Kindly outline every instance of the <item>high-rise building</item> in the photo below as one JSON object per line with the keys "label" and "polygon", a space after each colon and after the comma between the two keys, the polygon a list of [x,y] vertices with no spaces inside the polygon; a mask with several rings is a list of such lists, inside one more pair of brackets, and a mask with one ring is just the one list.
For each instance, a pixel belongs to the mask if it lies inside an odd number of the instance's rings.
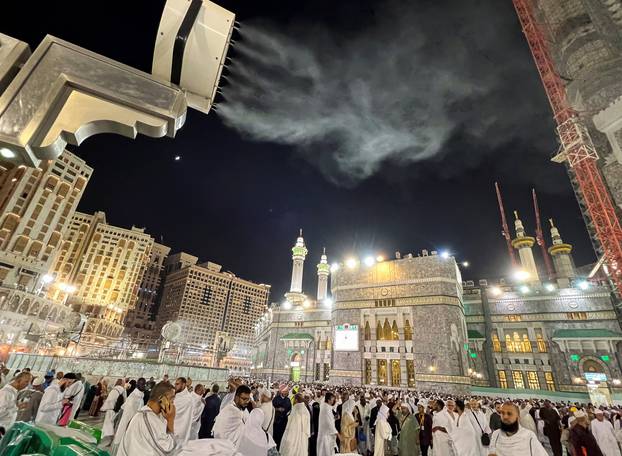
{"label": "high-rise building", "polygon": [[67,230],[93,170],[83,160],[65,150],[57,159],[42,162],[40,168],[15,167],[8,164],[0,164],[0,352],[3,359],[10,347],[19,350],[28,350],[40,345],[48,336],[72,329],[67,326],[74,321],[69,318],[70,310],[63,301],[53,301],[45,297],[46,288],[57,285],[53,276],[48,274],[51,265],[67,234]]}
{"label": "high-rise building", "polygon": [[85,347],[109,344],[120,337],[124,328],[123,324],[126,313],[135,306],[138,298],[138,288],[148,263],[154,240],[143,228],[126,229],[109,225],[103,212],[97,212],[92,215],[76,212],[71,222],[67,237],[61,248],[54,265],[52,272],[60,283],[68,285],[72,289],[51,287],[49,294],[54,300],[67,299],[72,309],[85,314],[89,317],[79,344]]}
{"label": "high-rise building", "polygon": [[170,247],[155,242],[151,251],[148,265],[146,269],[138,290],[138,299],[134,308],[128,311],[125,321],[125,331],[131,338],[133,343],[143,344],[155,339],[158,335],[153,333],[156,307],[158,302],[158,298],[161,294],[164,276],[164,263],[170,251]]}
{"label": "high-rise building", "polygon": [[[545,26],[557,71],[566,83],[569,102],[580,115],[588,129],[601,159],[599,165],[615,204],[622,209],[622,151],[619,146],[622,117],[622,14],[619,1],[607,0],[537,0],[539,22]],[[584,202],[573,172],[570,168],[569,174],[596,251],[601,255],[602,249],[597,239]]]}
{"label": "high-rise building", "polygon": [[93,170],[83,160],[65,150],[57,159],[42,162],[42,168],[10,167],[0,166],[0,280],[4,285],[32,291],[41,289],[43,276],[47,273],[58,249],[64,240],[65,234]]}
{"label": "high-rise building", "polygon": [[[182,326],[181,337],[175,342],[186,347],[186,359],[195,356],[205,362],[246,372],[250,369],[250,361],[253,342],[253,330],[255,323],[267,308],[270,290],[270,285],[258,284],[236,277],[232,272],[223,272],[220,265],[209,262],[197,264],[197,258],[187,254],[182,253],[169,256],[164,269],[170,271],[165,280],[156,325],[158,331],[167,321],[175,321]],[[224,350],[221,343],[225,338],[229,341]]]}

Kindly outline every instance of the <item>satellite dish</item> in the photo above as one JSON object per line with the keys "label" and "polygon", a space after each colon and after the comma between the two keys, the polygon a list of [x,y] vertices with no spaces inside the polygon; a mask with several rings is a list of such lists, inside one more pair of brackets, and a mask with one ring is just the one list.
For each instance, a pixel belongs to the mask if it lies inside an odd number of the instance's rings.
{"label": "satellite dish", "polygon": [[161,334],[163,338],[168,341],[174,341],[178,339],[181,335],[182,329],[180,324],[176,322],[171,322],[169,321],[162,327]]}

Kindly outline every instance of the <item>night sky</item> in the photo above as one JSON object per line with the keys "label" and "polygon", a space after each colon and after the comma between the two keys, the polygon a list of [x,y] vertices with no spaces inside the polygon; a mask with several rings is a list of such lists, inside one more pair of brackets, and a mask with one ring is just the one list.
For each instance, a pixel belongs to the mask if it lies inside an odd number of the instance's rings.
{"label": "night sky", "polygon": [[[235,14],[242,25],[232,56],[220,112],[205,115],[189,109],[187,121],[175,140],[139,137],[134,141],[116,135],[97,135],[73,150],[95,170],[78,210],[86,212],[105,210],[109,223],[122,227],[144,226],[157,241],[214,262],[244,278],[273,285],[272,300],[279,300],[289,285],[291,270],[290,250],[301,227],[310,253],[306,261],[304,290],[314,295],[316,288],[315,268],[324,245],[331,261],[344,259],[347,255],[392,254],[447,249],[470,264],[463,277],[474,279],[502,276],[509,268],[493,186],[496,179],[502,184],[508,217],[512,220],[511,210],[518,209],[531,236],[535,230],[530,188],[536,187],[548,239],[547,218],[554,217],[565,241],[574,244],[577,265],[594,262],[594,256],[564,167],[548,160],[557,147],[550,110],[510,0],[385,2],[379,1],[275,1],[217,1]],[[62,2],[62,12],[55,2],[18,2],[0,17],[0,31],[30,43],[32,50],[48,33],[149,73],[163,1],[109,1],[103,2]],[[267,60],[283,46],[286,62],[293,61],[299,74],[294,79],[278,65],[253,61],[252,51],[263,52]],[[309,52],[317,57],[322,92],[307,86],[305,60],[295,60]],[[368,95],[367,118],[358,118],[358,105],[336,94],[349,92],[354,87]],[[428,142],[419,147],[392,144],[392,131],[407,141],[424,135]],[[322,117],[351,120],[323,135]],[[449,89],[437,96],[438,79],[450,81]],[[443,118],[444,128],[440,139],[434,136],[438,120]],[[376,145],[369,138],[387,133],[388,140]],[[250,80],[239,75],[249,69],[258,75]],[[249,112],[259,116],[259,124],[249,123]],[[276,36],[254,49],[257,39]]]}

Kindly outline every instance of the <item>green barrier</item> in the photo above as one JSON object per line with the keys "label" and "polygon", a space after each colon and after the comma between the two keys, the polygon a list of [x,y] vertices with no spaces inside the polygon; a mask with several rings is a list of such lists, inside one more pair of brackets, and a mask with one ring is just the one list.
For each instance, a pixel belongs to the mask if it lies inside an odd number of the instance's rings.
{"label": "green barrier", "polygon": [[109,456],[109,452],[99,449],[92,441],[97,440],[95,436],[86,433],[81,429],[70,429],[48,425],[36,426],[22,422],[17,422],[0,441],[0,456],[23,456],[29,454],[33,455],[54,456]]}
{"label": "green barrier", "polygon": [[102,433],[101,429],[95,427],[82,422],[80,421],[74,420],[69,423],[68,427],[70,428],[77,429],[85,433],[90,435],[96,439],[97,443],[101,442]]}
{"label": "green barrier", "polygon": [[0,455],[5,456],[19,456],[30,453],[50,455],[54,444],[52,438],[44,431],[30,424],[22,422],[17,422],[10,428],[0,442]]}

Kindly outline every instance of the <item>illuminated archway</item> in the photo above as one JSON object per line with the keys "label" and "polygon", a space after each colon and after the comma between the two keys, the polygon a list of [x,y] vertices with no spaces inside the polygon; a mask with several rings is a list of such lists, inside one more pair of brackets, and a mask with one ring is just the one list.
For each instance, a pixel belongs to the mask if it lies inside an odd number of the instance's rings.
{"label": "illuminated archway", "polygon": [[290,359],[290,381],[296,382],[300,381],[300,371],[302,363],[302,356],[299,352],[295,352]]}

